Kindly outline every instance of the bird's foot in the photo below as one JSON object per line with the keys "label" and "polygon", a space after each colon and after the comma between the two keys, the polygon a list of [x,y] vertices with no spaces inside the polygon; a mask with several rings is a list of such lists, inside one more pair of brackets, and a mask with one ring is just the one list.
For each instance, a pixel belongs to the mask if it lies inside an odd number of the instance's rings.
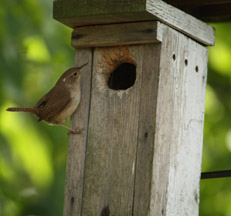
{"label": "bird's foot", "polygon": [[74,130],[73,129],[69,129],[68,135],[73,134],[82,134],[80,133],[86,129],[83,128],[78,128]]}
{"label": "bird's foot", "polygon": [[84,132],[84,128],[80,129],[81,128],[73,129],[72,129],[62,124],[57,124],[60,126],[67,129],[68,130],[70,131],[67,133],[68,135],[71,134],[80,134],[83,130]]}

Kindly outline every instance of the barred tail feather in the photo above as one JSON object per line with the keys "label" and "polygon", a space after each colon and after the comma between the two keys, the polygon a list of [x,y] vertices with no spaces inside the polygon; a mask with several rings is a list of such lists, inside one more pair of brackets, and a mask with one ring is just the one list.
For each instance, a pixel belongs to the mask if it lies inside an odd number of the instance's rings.
{"label": "barred tail feather", "polygon": [[7,111],[16,112],[22,112],[31,113],[37,115],[37,108],[26,108],[14,107],[10,107],[12,108],[8,108]]}

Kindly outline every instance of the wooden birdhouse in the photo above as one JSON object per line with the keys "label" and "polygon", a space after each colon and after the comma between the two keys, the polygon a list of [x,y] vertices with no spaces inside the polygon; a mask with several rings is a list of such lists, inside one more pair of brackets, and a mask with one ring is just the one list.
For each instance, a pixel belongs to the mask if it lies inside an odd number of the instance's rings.
{"label": "wooden birdhouse", "polygon": [[77,67],[87,62],[81,77],[81,103],[71,119],[71,128],[82,127],[86,129],[79,135],[70,135],[67,165],[64,216],[93,215],[138,215],[168,215],[187,215],[194,216],[198,214],[203,132],[205,93],[207,74],[207,46],[214,44],[214,31],[212,27],[188,14],[160,0],[124,0],[120,1],[106,0],[91,1],[57,0],[54,4],[54,18],[74,29],[72,35],[72,46],[76,49],[75,60]]}

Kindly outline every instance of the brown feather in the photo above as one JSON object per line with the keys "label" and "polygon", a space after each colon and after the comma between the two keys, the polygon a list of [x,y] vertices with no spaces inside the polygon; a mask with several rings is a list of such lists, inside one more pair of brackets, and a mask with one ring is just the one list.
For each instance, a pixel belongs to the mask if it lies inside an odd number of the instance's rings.
{"label": "brown feather", "polygon": [[61,87],[63,86],[57,85],[43,97],[39,101],[35,106],[39,111],[38,116],[40,121],[44,120],[50,123],[56,123],[56,119],[54,118],[58,115],[56,114],[60,112],[67,106],[70,96],[68,89],[64,88]]}
{"label": "brown feather", "polygon": [[35,108],[26,108],[14,107],[10,107],[12,108],[7,108],[7,111],[16,112],[22,112],[31,113],[37,115],[37,109]]}

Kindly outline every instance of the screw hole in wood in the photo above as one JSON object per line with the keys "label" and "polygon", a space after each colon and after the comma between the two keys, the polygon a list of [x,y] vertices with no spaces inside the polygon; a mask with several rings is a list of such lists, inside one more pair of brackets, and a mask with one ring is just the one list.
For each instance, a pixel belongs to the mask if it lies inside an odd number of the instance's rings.
{"label": "screw hole in wood", "polygon": [[136,67],[134,64],[125,62],[123,63],[122,63],[113,70],[110,75],[108,80],[107,84],[110,89],[117,90],[125,90],[129,88],[134,85],[136,78]]}
{"label": "screw hole in wood", "polygon": [[145,132],[144,135],[145,139],[149,138],[148,137],[148,132]]}
{"label": "screw hole in wood", "polygon": [[75,198],[73,197],[71,197],[71,206],[72,208],[75,200]]}
{"label": "screw hole in wood", "polygon": [[176,58],[176,55],[174,54],[173,53],[172,58],[175,62]]}
{"label": "screw hole in wood", "polygon": [[207,81],[206,80],[204,75],[202,78],[203,82]]}
{"label": "screw hole in wood", "polygon": [[110,210],[108,205],[106,206],[102,209],[101,216],[110,216]]}
{"label": "screw hole in wood", "polygon": [[196,73],[197,72],[199,72],[199,67],[197,65],[195,68]]}
{"label": "screw hole in wood", "polygon": [[186,58],[185,60],[185,64],[187,67],[188,63],[188,60]]}

